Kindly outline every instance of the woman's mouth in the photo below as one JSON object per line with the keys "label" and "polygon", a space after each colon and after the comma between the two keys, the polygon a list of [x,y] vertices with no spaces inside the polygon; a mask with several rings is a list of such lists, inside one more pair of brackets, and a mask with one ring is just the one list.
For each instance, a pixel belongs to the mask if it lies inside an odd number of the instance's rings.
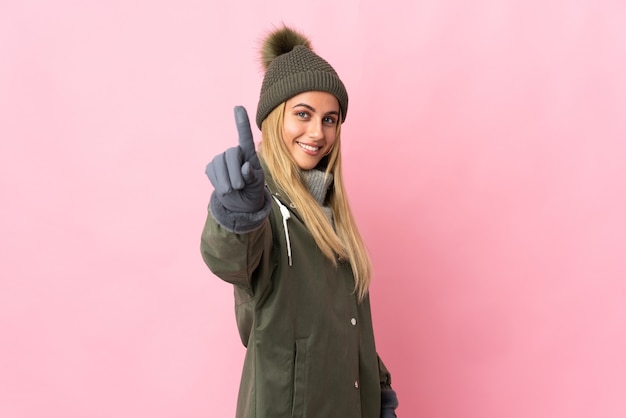
{"label": "woman's mouth", "polygon": [[298,146],[306,152],[310,154],[315,154],[323,147],[319,146],[313,146],[309,145],[299,142],[297,142]]}

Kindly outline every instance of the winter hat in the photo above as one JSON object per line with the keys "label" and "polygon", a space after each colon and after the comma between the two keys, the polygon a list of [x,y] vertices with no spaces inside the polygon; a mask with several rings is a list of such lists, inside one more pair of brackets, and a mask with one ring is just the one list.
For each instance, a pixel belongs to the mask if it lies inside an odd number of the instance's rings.
{"label": "winter hat", "polygon": [[323,91],[333,94],[338,100],[341,112],[342,122],[345,121],[348,104],[348,96],[344,85],[335,71],[329,63],[313,52],[309,40],[303,35],[288,27],[284,26],[270,33],[264,40],[261,51],[262,64],[265,70],[265,75],[261,89],[256,118],[257,126],[261,128],[263,120],[280,104],[292,97],[307,91]]}

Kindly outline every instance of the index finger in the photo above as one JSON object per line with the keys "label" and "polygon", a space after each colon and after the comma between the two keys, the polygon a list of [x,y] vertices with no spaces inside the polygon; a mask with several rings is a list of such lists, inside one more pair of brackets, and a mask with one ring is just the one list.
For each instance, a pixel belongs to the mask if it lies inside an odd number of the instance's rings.
{"label": "index finger", "polygon": [[239,145],[243,152],[244,161],[247,161],[254,157],[256,153],[248,116],[245,107],[241,106],[237,106],[234,108],[235,120],[236,122],[239,140]]}

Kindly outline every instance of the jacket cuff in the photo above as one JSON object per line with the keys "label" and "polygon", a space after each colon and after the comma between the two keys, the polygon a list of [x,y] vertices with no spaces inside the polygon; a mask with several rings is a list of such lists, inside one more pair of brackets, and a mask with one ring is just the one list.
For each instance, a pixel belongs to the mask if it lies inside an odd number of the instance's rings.
{"label": "jacket cuff", "polygon": [[383,389],[381,392],[381,409],[393,409],[397,408],[399,404],[396,393],[393,389]]}
{"label": "jacket cuff", "polygon": [[211,195],[209,209],[212,216],[224,229],[239,234],[251,232],[260,227],[265,221],[272,209],[272,204],[269,192],[265,189],[265,196],[263,208],[257,212],[247,213],[249,212],[239,212],[231,211],[224,207],[217,197],[215,191]]}
{"label": "jacket cuff", "polygon": [[397,416],[394,409],[390,408],[384,408],[386,409],[381,409],[381,418],[397,418]]}

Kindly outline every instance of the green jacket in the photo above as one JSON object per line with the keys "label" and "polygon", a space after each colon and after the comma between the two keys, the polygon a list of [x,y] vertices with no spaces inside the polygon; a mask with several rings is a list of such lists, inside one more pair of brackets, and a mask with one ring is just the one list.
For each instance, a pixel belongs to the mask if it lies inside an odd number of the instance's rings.
{"label": "green jacket", "polygon": [[[271,178],[266,174],[267,187],[272,196],[269,216],[261,220],[261,225],[251,232],[237,233],[224,229],[209,212],[202,236],[201,249],[204,260],[214,274],[234,285],[236,320],[242,342],[247,348],[238,399],[236,418],[380,418],[381,389],[390,389],[390,375],[376,353],[369,298],[358,304],[354,291],[354,280],[349,262],[339,261],[336,267],[322,254],[290,201],[279,193]],[[290,215],[285,224],[278,201]]]}

